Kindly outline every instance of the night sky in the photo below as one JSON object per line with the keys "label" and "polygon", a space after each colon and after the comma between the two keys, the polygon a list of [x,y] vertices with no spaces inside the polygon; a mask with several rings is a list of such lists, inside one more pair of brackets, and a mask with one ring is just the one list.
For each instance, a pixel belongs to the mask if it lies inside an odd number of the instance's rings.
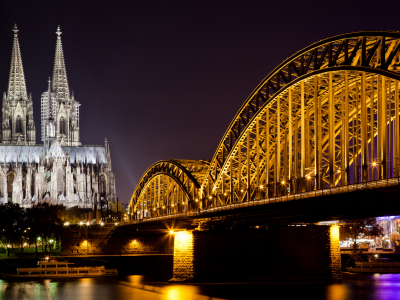
{"label": "night sky", "polygon": [[40,143],[40,96],[47,88],[47,77],[52,76],[57,26],[61,26],[63,46],[70,88],[81,105],[80,130],[82,145],[103,145],[105,136],[109,140],[116,183],[117,195],[121,201],[128,202],[141,176],[152,163],[165,159],[211,159],[224,133],[237,111],[254,88],[282,61],[308,45],[328,37],[344,33],[365,30],[400,30],[398,13],[400,6],[398,2],[332,1],[229,2],[225,1],[119,2],[0,2],[0,92],[7,91],[13,36],[12,27],[17,23],[22,56],[28,91],[33,95],[37,142]]}

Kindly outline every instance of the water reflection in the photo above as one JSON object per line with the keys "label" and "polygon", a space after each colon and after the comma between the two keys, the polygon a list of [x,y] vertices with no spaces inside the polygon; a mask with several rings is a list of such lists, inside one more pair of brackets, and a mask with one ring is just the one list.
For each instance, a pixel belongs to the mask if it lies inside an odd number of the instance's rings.
{"label": "water reflection", "polygon": [[255,284],[248,283],[242,284],[168,284],[161,280],[137,275],[133,276],[121,277],[117,279],[101,278],[91,278],[52,280],[24,281],[14,282],[0,279],[0,300],[19,299],[23,300],[38,299],[54,300],[75,299],[95,300],[110,299],[117,300],[121,299],[146,300],[152,299],[167,300],[181,300],[186,299],[190,300],[205,299],[209,300],[226,299],[327,299],[331,300],[368,299],[384,300],[399,299],[400,291],[400,274],[352,274],[344,273],[343,283],[323,283],[319,282],[309,283],[277,283]]}

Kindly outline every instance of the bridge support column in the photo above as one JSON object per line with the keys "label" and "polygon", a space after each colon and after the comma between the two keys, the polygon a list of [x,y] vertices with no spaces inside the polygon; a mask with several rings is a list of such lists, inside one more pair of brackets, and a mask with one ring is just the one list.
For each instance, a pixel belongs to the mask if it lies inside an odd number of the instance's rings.
{"label": "bridge support column", "polygon": [[210,282],[237,281],[294,280],[341,280],[341,265],[339,239],[339,226],[318,226],[296,227],[289,226],[275,227],[254,230],[198,231],[190,231],[175,233],[173,277],[170,281],[205,281]]}

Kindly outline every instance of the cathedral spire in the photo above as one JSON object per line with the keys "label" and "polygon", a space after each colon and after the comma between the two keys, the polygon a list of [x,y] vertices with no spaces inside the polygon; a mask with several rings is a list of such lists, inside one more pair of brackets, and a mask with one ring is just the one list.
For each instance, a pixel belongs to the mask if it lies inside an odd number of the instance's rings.
{"label": "cathedral spire", "polygon": [[19,42],[18,35],[18,31],[16,23],[13,30],[14,32],[14,38],[12,54],[10,73],[7,97],[7,100],[16,100],[23,99],[28,101],[26,85],[23,68]]}
{"label": "cathedral spire", "polygon": [[56,49],[54,65],[53,74],[53,83],[52,88],[56,95],[56,100],[63,102],[66,102],[70,100],[69,89],[64,57],[61,39],[61,33],[59,25],[56,32],[57,36]]}

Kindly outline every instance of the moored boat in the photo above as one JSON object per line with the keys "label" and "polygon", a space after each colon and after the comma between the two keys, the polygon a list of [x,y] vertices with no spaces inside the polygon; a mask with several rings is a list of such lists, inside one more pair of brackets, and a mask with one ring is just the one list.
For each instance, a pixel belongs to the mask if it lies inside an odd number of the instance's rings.
{"label": "moored boat", "polygon": [[118,273],[117,269],[107,269],[103,266],[97,267],[71,267],[72,263],[64,261],[58,261],[57,259],[53,258],[46,257],[38,262],[38,268],[17,268],[17,274],[11,274],[1,273],[1,278],[40,278],[44,279],[49,278],[68,278],[91,277],[116,276],[119,274]]}
{"label": "moored boat", "polygon": [[382,258],[375,256],[369,256],[367,262],[361,261],[356,261],[353,266],[348,266],[346,267],[349,272],[360,273],[400,273],[400,262],[393,261],[388,258]]}

